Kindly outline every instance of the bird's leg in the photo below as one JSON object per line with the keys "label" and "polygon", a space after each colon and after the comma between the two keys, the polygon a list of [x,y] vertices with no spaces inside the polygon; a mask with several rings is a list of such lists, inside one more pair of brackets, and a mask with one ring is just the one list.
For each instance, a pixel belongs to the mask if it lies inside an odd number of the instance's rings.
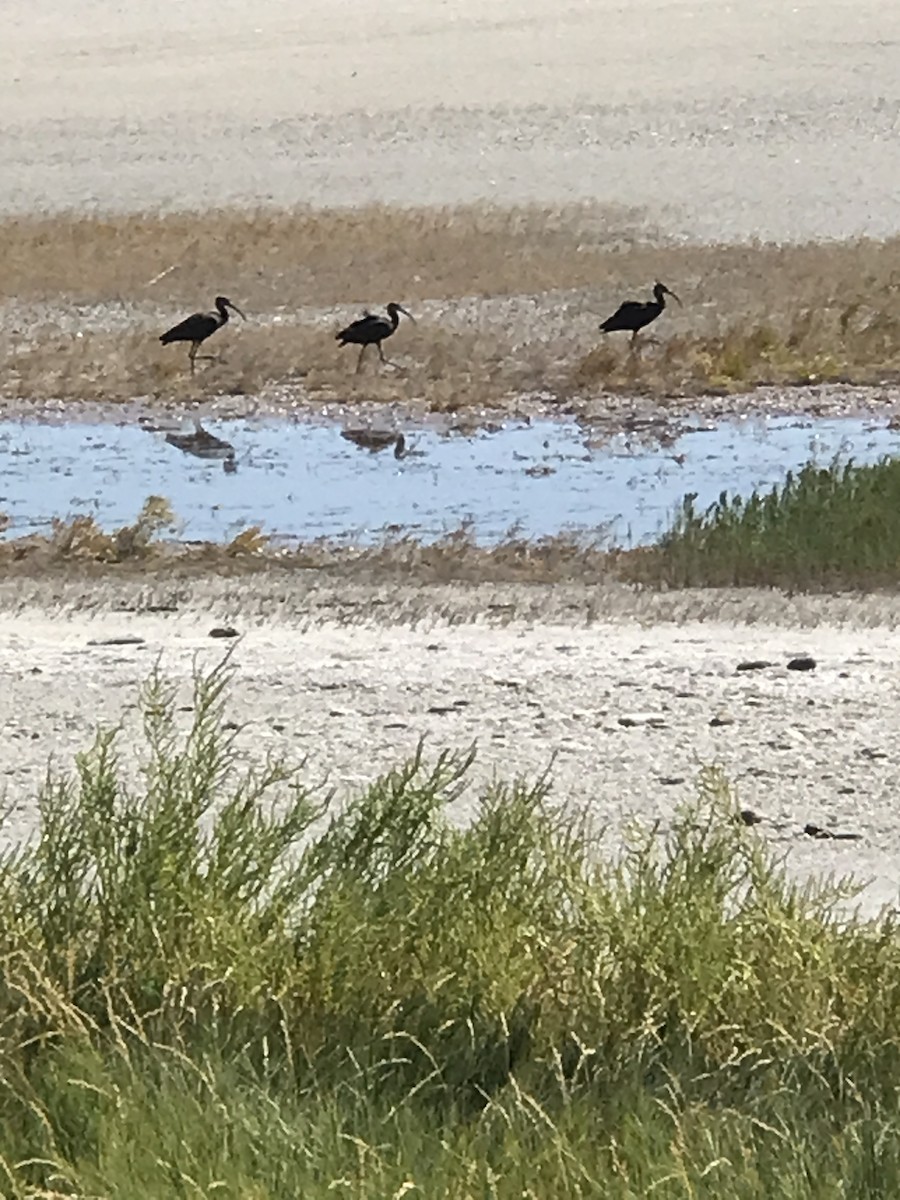
{"label": "bird's leg", "polygon": [[192,342],[189,354],[191,373],[193,375],[195,371],[195,360],[199,346],[199,342]]}
{"label": "bird's leg", "polygon": [[379,351],[381,361],[384,365],[388,365],[397,370],[402,370],[402,368],[391,360],[387,359],[383,352],[382,345],[380,342],[376,344]]}
{"label": "bird's leg", "polygon": [[367,348],[367,343],[364,343],[361,347],[356,368],[356,374],[360,373],[362,366],[363,359],[365,351]]}

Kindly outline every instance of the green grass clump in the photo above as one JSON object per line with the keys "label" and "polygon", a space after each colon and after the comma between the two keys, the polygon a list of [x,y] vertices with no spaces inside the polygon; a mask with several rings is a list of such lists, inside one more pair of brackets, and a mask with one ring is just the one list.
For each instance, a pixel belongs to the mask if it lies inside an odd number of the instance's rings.
{"label": "green grass clump", "polygon": [[623,561],[624,575],[677,587],[768,586],[810,590],[870,588],[896,585],[900,578],[900,460],[885,458],[874,464],[863,466],[835,461],[825,468],[809,463],[766,494],[754,491],[747,500],[724,492],[705,512],[696,512],[693,496],[686,496],[670,528],[658,544]]}
{"label": "green grass clump", "polygon": [[738,823],[725,780],[714,770],[703,772],[699,802],[666,831],[636,828],[615,860],[580,821],[549,802],[547,779],[488,787],[465,828],[450,821],[445,810],[467,783],[472,754],[418,755],[333,812],[280,760],[242,771],[226,716],[228,670],[196,677],[191,726],[179,732],[175,690],[156,673],[142,701],[146,750],[138,788],[127,786],[115,731],[102,731],[71,777],[50,777],[40,798],[41,834],[0,858],[0,1189],[9,1196],[213,1197],[590,1197],[866,1197],[900,1195],[900,941],[891,916],[865,924],[838,907],[849,887],[791,885],[754,834]]}

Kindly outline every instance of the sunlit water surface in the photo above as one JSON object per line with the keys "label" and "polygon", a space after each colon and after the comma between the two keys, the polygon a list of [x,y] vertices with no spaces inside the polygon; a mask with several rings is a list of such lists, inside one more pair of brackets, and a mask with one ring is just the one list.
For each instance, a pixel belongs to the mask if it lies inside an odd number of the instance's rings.
{"label": "sunlit water surface", "polygon": [[604,530],[612,542],[631,546],[653,540],[664,529],[686,493],[696,493],[698,509],[712,503],[722,491],[744,494],[782,482],[787,472],[813,459],[825,465],[836,455],[863,463],[900,450],[900,433],[869,419],[781,419],[736,421],[686,432],[665,447],[622,434],[593,447],[584,429],[570,422],[538,421],[467,436],[446,436],[434,431],[406,433],[415,454],[398,461],[390,448],[373,454],[342,438],[337,427],[296,422],[211,421],[203,427],[234,445],[238,470],[228,474],[221,461],[193,458],[165,442],[164,435],[133,426],[7,422],[0,424],[0,510],[11,519],[5,537],[42,530],[55,518],[89,513],[106,529],[132,521],[147,495],[167,496],[178,518],[177,536],[187,540],[223,540],[249,525],[261,525],[267,533],[288,538],[343,538],[362,544],[380,540],[386,531],[408,533],[427,542],[467,521],[479,543],[493,544],[515,527],[523,536],[538,537],[568,530]]}

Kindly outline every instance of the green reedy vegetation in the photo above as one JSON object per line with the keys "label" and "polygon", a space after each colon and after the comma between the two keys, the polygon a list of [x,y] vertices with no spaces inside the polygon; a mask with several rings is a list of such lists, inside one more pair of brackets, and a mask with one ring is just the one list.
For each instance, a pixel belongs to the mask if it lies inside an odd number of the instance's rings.
{"label": "green reedy vegetation", "polygon": [[216,1197],[523,1197],[894,1198],[900,1189],[900,942],[893,916],[866,923],[847,913],[850,885],[795,886],[736,814],[727,783],[714,768],[701,773],[698,802],[666,828],[634,828],[621,855],[549,798],[549,778],[489,787],[463,827],[447,811],[467,785],[472,754],[418,755],[344,804],[300,786],[291,767],[276,760],[250,772],[237,762],[226,717],[228,662],[196,679],[191,727],[180,733],[174,687],[154,672],[143,693],[144,763],[131,785],[115,731],[102,731],[71,777],[49,776],[41,798],[40,836],[0,860],[0,1189],[7,1196]]}
{"label": "green reedy vegetation", "polygon": [[746,499],[724,493],[704,513],[696,512],[693,496],[686,496],[668,531],[656,545],[626,561],[626,572],[676,587],[756,585],[809,590],[895,586],[900,578],[900,460],[886,458],[866,467],[836,460],[824,467],[811,463],[788,475],[783,485],[765,493],[754,492]]}

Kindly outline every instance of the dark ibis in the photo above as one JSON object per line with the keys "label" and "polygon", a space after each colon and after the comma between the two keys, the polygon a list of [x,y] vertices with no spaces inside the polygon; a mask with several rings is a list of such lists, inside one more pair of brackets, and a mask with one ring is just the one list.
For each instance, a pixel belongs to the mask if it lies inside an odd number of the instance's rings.
{"label": "dark ibis", "polygon": [[599,327],[602,332],[628,331],[632,333],[632,342],[636,339],[638,332],[658,318],[666,307],[665,297],[670,296],[681,305],[679,297],[662,283],[656,282],[653,289],[654,300],[645,302],[627,301],[621,304],[614,314],[605,320]]}
{"label": "dark ibis", "polygon": [[381,343],[395,332],[398,326],[400,312],[415,323],[415,319],[403,306],[395,302],[391,302],[386,306],[387,318],[373,314],[368,312],[339,332],[335,336],[340,345],[355,344],[361,347],[356,369],[357,374],[360,371],[365,351],[369,345],[376,344],[382,364],[394,365],[385,358]]}
{"label": "dark ibis", "polygon": [[[164,345],[176,342],[191,342],[189,354],[192,375],[194,371],[200,345],[214,333],[229,321],[229,308],[246,320],[242,311],[226,297],[218,296],[215,299],[215,311],[194,313],[161,335],[159,340]],[[216,356],[200,354],[200,358],[214,360]]]}

